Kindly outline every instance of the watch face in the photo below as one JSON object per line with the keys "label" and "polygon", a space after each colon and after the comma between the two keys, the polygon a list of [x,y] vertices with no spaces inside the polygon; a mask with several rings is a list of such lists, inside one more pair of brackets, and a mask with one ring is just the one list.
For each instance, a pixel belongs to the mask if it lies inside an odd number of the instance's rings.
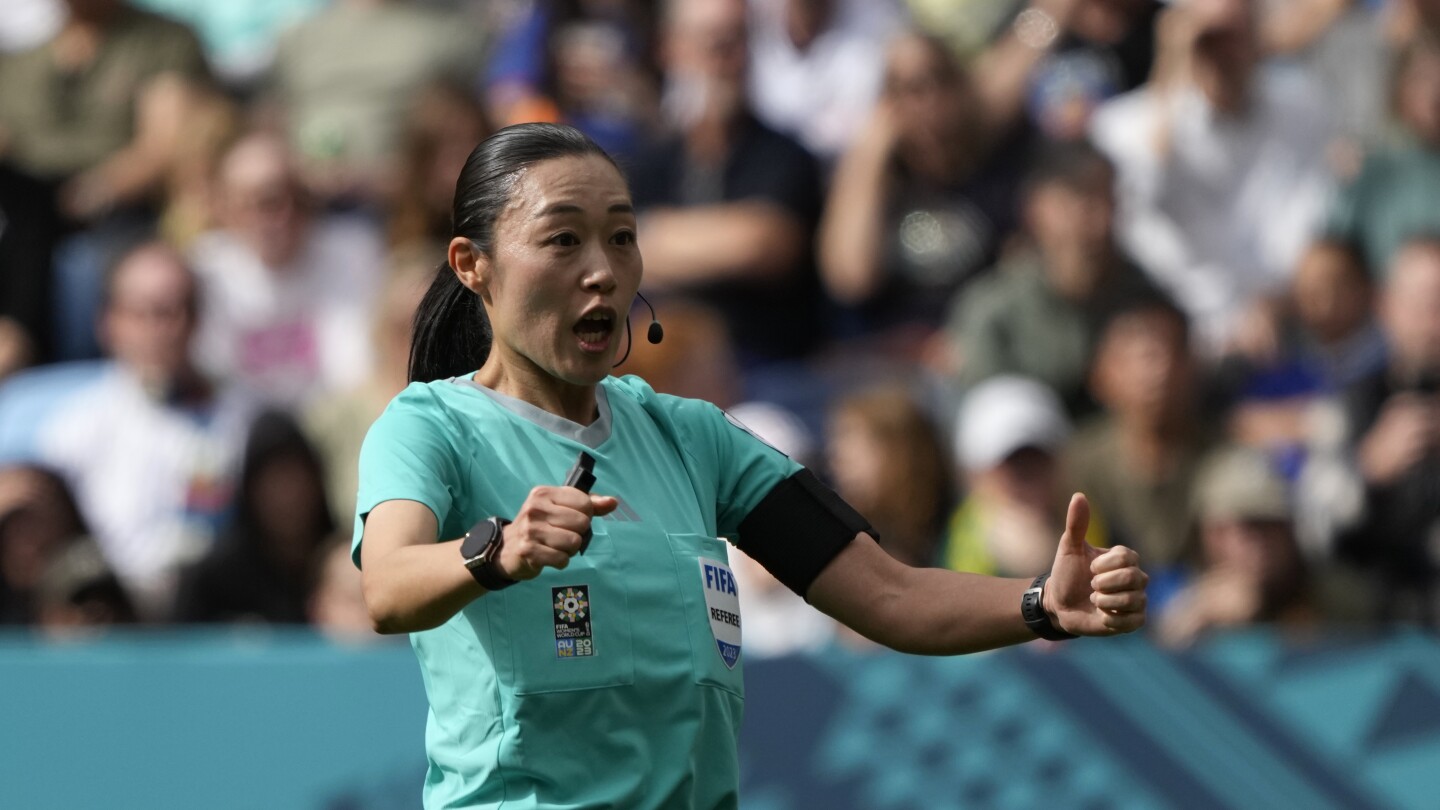
{"label": "watch face", "polygon": [[496,521],[487,518],[474,525],[466,535],[461,545],[461,554],[467,560],[475,558],[484,552],[493,542],[496,532]]}

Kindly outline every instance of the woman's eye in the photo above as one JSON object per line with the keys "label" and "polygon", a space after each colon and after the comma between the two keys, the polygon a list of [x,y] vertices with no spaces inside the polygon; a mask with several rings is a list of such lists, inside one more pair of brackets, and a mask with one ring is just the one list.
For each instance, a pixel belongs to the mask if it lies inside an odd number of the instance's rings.
{"label": "woman's eye", "polygon": [[634,232],[626,230],[616,233],[612,238],[612,242],[618,245],[626,246],[635,244],[636,240],[636,236]]}
{"label": "woman's eye", "polygon": [[579,240],[573,233],[565,232],[556,235],[550,239],[551,243],[558,246],[569,247],[579,245]]}

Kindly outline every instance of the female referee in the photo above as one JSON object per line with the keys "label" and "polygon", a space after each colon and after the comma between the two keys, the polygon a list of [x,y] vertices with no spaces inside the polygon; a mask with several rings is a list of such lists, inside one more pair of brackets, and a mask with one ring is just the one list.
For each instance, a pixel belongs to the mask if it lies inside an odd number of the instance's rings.
{"label": "female referee", "polygon": [[[1075,496],[1048,581],[1009,580],[903,566],[881,550],[865,520],[801,467],[748,432],[710,403],[657,394],[640,379],[609,376],[643,271],[627,184],[610,157],[577,130],[530,123],[501,130],[473,150],[458,180],[448,258],[417,312],[409,385],[372,427],[363,447],[354,553],[361,566],[368,610],[379,632],[410,632],[429,699],[425,804],[428,808],[721,808],[738,804],[737,739],[743,701],[739,607],[724,540],[729,539],[818,608],[879,643],[915,654],[959,654],[1046,637],[1123,634],[1144,624],[1146,578],[1133,551],[1118,547],[1102,552],[1083,542],[1089,511],[1083,496]],[[595,495],[569,485],[581,452],[592,456]]]}

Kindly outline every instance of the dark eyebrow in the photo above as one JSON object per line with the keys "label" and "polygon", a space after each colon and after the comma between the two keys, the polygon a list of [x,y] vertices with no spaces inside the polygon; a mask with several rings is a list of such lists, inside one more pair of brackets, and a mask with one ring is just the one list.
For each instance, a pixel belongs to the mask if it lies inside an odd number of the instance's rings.
{"label": "dark eyebrow", "polygon": [[[540,215],[546,216],[583,213],[583,209],[579,206],[569,203],[556,203],[544,209]],[[630,203],[615,203],[608,208],[608,213],[623,213],[634,214],[634,208]]]}

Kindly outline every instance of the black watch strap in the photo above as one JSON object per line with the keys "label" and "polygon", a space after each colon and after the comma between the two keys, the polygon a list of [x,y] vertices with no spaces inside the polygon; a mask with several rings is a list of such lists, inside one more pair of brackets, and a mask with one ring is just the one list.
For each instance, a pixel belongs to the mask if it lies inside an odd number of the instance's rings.
{"label": "black watch strap", "polygon": [[1050,575],[1046,573],[1036,577],[1022,597],[1021,609],[1022,617],[1028,627],[1040,638],[1053,641],[1073,639],[1077,636],[1054,626],[1043,608],[1043,589]]}

